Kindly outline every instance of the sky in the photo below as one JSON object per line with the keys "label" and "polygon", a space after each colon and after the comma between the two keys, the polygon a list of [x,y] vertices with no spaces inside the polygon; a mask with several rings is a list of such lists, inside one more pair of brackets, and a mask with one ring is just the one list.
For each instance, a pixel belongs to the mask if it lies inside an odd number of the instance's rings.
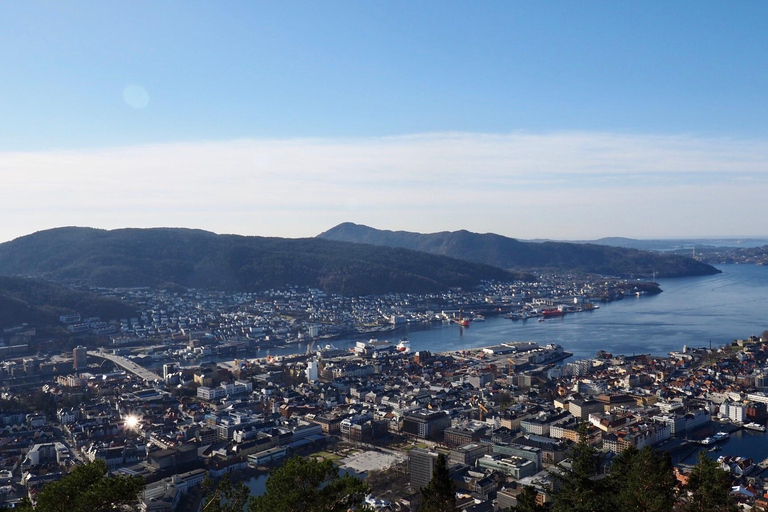
{"label": "sky", "polygon": [[768,193],[768,15],[768,2],[651,1],[367,2],[205,2],[172,0],[161,2],[3,2],[0,12],[0,241],[55,227],[73,225],[104,228],[172,226],[251,235],[299,237],[316,235],[345,220],[384,229],[429,232],[462,229],[524,238],[589,239],[611,236],[646,238],[768,235],[761,206]]}

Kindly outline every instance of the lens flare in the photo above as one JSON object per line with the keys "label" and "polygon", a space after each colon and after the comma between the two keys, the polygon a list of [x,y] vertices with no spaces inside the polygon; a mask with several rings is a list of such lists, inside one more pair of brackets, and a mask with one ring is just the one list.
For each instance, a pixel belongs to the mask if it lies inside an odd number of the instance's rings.
{"label": "lens flare", "polygon": [[133,429],[135,429],[139,424],[139,418],[135,415],[129,415],[125,417],[125,424],[126,428]]}

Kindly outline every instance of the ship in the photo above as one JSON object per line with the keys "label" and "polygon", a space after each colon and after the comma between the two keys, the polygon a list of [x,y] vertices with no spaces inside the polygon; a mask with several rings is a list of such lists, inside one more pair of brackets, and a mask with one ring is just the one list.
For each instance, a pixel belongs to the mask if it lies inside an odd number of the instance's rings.
{"label": "ship", "polygon": [[701,444],[706,445],[710,445],[729,438],[730,434],[726,432],[721,431],[712,436],[706,438],[701,441]]}
{"label": "ship", "polygon": [[406,352],[410,351],[410,344],[408,339],[404,337],[403,337],[397,345],[395,349],[399,352]]}
{"label": "ship", "polygon": [[762,432],[766,432],[766,426],[753,422],[745,424],[744,423],[744,428],[745,428]]}
{"label": "ship", "polygon": [[551,309],[546,309],[541,311],[542,316],[545,318],[560,316],[564,315],[564,312],[562,310],[555,308]]}

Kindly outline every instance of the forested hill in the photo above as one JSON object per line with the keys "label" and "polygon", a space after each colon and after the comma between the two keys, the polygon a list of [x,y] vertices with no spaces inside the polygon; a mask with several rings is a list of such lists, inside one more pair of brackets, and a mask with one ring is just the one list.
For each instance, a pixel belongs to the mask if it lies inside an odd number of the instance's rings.
{"label": "forested hill", "polygon": [[319,235],[321,239],[373,244],[381,246],[406,248],[509,269],[526,271],[535,270],[598,274],[618,276],[650,278],[655,271],[658,277],[675,277],[716,274],[720,272],[716,268],[683,256],[656,253],[631,249],[592,244],[582,244],[559,242],[525,242],[495,234],[480,234],[467,231],[443,232],[428,234],[400,231],[385,231],[351,223],[343,223]]}
{"label": "forested hill", "polygon": [[127,318],[136,314],[137,308],[117,300],[107,298],[88,292],[75,290],[34,279],[0,276],[0,329],[27,323],[39,328],[45,328],[60,325],[59,316],[70,313],[79,313],[84,317],[99,317],[104,320]]}
{"label": "forested hill", "polygon": [[403,249],[323,240],[315,238],[291,239],[219,235],[206,231],[170,228],[105,230],[70,227],[38,232],[0,245],[0,275],[40,276],[59,281],[112,287],[156,286],[172,283],[187,287],[221,290],[255,291],[292,285],[314,287],[330,292],[349,294],[378,294],[390,292],[433,292],[455,287],[471,288],[484,280],[511,280],[515,276],[499,268]]}

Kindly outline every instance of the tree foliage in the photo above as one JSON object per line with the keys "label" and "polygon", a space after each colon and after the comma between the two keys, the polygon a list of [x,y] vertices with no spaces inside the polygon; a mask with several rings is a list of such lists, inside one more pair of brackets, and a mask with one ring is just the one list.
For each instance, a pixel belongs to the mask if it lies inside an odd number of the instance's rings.
{"label": "tree foliage", "polygon": [[437,458],[434,468],[432,477],[427,485],[421,489],[422,504],[419,510],[425,512],[453,512],[456,508],[455,485],[450,476],[445,456],[441,453]]}
{"label": "tree foliage", "polygon": [[576,273],[591,273],[621,276],[649,276],[656,271],[660,277],[678,277],[694,275],[707,275],[719,273],[714,267],[687,257],[605,245],[556,242],[525,242],[491,233],[485,234],[473,233],[465,230],[427,234],[398,231],[386,231],[349,223],[343,223],[318,236],[326,239],[371,244],[390,247],[399,247],[481,263],[507,269],[532,269]]}
{"label": "tree foliage", "polygon": [[143,479],[139,477],[119,476],[107,476],[107,464],[101,460],[97,460],[91,463],[79,466],[71,473],[57,482],[46,484],[37,496],[35,508],[28,500],[20,507],[23,512],[90,512],[104,512],[118,510],[126,505],[131,505],[137,501],[144,486]]}
{"label": "tree foliage", "polygon": [[557,482],[558,490],[555,494],[553,508],[555,512],[608,512],[613,510],[610,500],[606,499],[608,492],[607,482],[603,479],[596,478],[600,461],[598,454],[595,448],[587,442],[587,426],[585,422],[579,426],[580,440],[573,448],[570,456],[571,462],[571,467],[560,466],[560,472],[552,473]]}
{"label": "tree foliage", "polygon": [[507,512],[545,512],[549,509],[543,505],[540,505],[537,501],[538,490],[532,486],[524,486],[521,493],[517,497],[517,505],[510,508]]}
{"label": "tree foliage", "polygon": [[243,512],[244,508],[248,501],[250,492],[243,482],[233,484],[230,479],[229,474],[225,474],[221,481],[217,484],[207,477],[201,485],[201,491],[202,501],[201,512]]}
{"label": "tree foliage", "polygon": [[99,286],[160,286],[167,288],[175,284],[190,288],[255,291],[294,285],[320,288],[326,291],[354,295],[380,294],[394,291],[417,293],[440,291],[452,287],[474,287],[484,280],[512,280],[515,276],[500,268],[404,249],[331,241],[317,238],[291,239],[218,235],[204,231],[172,228],[104,230],[85,228],[58,228],[32,234],[0,245],[0,271],[6,274],[43,275],[53,279]]}
{"label": "tree foliage", "polygon": [[290,458],[280,467],[272,471],[266,483],[266,493],[260,496],[251,498],[249,506],[251,512],[345,512],[351,508],[360,507],[368,491],[368,486],[359,479],[349,475],[340,476],[337,466],[329,459],[321,462],[316,459],[307,459],[300,457]]}
{"label": "tree foliage", "polygon": [[632,446],[617,456],[612,467],[610,481],[614,491],[612,495],[616,503],[615,509],[630,512],[672,512],[676,499],[676,479],[673,472],[673,466],[668,453],[656,454],[650,446],[638,451]]}
{"label": "tree foliage", "polygon": [[735,512],[737,508],[731,495],[731,483],[729,475],[719,467],[717,463],[708,458],[705,452],[700,452],[697,464],[691,472],[686,489],[688,493],[684,510],[688,512]]}

